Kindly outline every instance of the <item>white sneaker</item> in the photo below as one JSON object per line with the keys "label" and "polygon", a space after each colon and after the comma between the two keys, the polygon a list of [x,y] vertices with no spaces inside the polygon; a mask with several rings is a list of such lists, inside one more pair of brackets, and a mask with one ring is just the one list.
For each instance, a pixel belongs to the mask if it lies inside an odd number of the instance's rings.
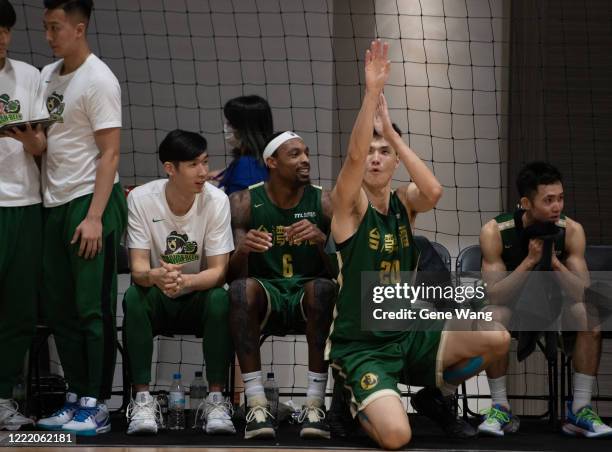
{"label": "white sneaker", "polygon": [[200,405],[196,413],[196,420],[199,411],[203,406],[203,420],[204,418],[203,430],[208,434],[235,434],[236,431],[231,418],[233,411],[232,405],[227,400],[223,398],[222,394],[218,392],[214,392],[209,394],[205,400]]}
{"label": "white sneaker", "polygon": [[106,433],[110,431],[111,427],[109,415],[106,405],[102,404],[97,404],[97,399],[90,397],[82,397],[78,408],[72,420],[62,426],[62,430],[72,432],[77,435],[88,436],[94,436],[100,433]]}
{"label": "white sneaker", "polygon": [[50,417],[44,418],[37,421],[36,426],[39,428],[47,430],[60,430],[62,426],[72,420],[73,417],[78,408],[78,399],[76,394],[68,392],[66,395],[66,401],[62,408],[53,413]]}
{"label": "white sneaker", "polygon": [[18,410],[18,404],[14,400],[8,399],[0,399],[0,430],[6,429],[7,430],[18,430],[22,425],[34,424],[34,421],[22,415]]}
{"label": "white sneaker", "polygon": [[161,421],[161,409],[156,399],[148,392],[138,392],[135,398],[130,403],[127,408],[126,416],[129,420],[129,424],[127,434],[156,434],[158,431],[158,425]]}

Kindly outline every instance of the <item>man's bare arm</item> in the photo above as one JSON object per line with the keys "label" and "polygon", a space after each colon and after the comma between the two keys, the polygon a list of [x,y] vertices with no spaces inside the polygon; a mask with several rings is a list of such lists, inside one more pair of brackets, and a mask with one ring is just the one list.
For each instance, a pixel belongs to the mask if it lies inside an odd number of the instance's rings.
{"label": "man's bare arm", "polygon": [[100,153],[100,158],[97,166],[93,197],[85,219],[78,225],[74,233],[71,243],[75,243],[80,239],[79,256],[86,258],[93,258],[102,250],[102,217],[111,193],[120,158],[120,128],[110,128],[94,132],[95,141]]}
{"label": "man's bare arm", "polygon": [[558,273],[558,279],[564,291],[575,301],[581,301],[586,288],[590,286],[590,277],[585,258],[586,240],[584,230],[580,223],[568,218],[566,220],[566,228],[565,247],[568,254],[564,265],[554,254],[552,260],[552,269]]}
{"label": "man's bare arm", "polygon": [[506,305],[516,298],[528,277],[528,273],[541,259],[543,243],[539,240],[531,240],[529,246],[529,254],[514,271],[508,274],[506,266],[502,259],[503,244],[496,220],[491,220],[481,228],[480,239],[480,244],[482,255],[482,276],[487,286],[487,294],[491,304],[500,305]]}
{"label": "man's bare arm", "polygon": [[150,250],[146,249],[136,249],[132,248],[129,250],[130,258],[130,266],[132,278],[135,284],[144,287],[149,287],[156,286],[167,295],[169,291],[174,291],[179,286],[177,280],[181,275],[181,266],[177,265],[167,264],[164,266],[156,268],[151,268],[150,263]]}
{"label": "man's bare arm", "polygon": [[336,241],[341,242],[352,236],[357,228],[360,220],[367,208],[367,197],[361,187],[365,170],[367,157],[373,134],[374,116],[378,103],[379,96],[389,75],[390,69],[390,63],[388,59],[388,44],[380,41],[374,41],[366,52],[365,63],[366,92],[350,136],[347,155],[339,174],[332,195],[334,210],[334,219],[332,223],[332,232]]}
{"label": "man's bare arm", "polygon": [[233,193],[229,196],[232,221],[232,227],[235,249],[230,258],[227,279],[230,282],[236,279],[248,276],[248,257],[251,252],[266,252],[272,245],[272,238],[271,234],[260,231],[249,229],[251,220],[250,197],[250,191],[248,189]]}

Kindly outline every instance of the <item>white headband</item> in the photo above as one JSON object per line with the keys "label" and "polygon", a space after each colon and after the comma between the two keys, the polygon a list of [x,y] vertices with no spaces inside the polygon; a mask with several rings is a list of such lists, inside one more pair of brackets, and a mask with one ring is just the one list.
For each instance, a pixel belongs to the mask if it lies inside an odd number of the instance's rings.
{"label": "white headband", "polygon": [[270,141],[266,146],[263,153],[263,157],[264,163],[270,157],[271,157],[278,148],[287,141],[296,138],[301,138],[300,136],[291,131],[286,131],[281,134]]}

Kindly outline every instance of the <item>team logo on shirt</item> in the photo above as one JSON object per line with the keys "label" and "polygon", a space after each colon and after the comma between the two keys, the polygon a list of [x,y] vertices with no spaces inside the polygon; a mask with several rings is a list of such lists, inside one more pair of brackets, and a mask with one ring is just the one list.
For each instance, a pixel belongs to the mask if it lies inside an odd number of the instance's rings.
{"label": "team logo on shirt", "polygon": [[166,238],[166,249],[161,257],[164,262],[172,264],[183,264],[199,260],[201,258],[197,252],[198,248],[196,241],[189,241],[189,238],[187,234],[181,234],[173,230]]}
{"label": "team logo on shirt", "polygon": [[64,96],[55,91],[46,99],[46,106],[51,119],[55,119],[58,123],[63,123],[63,117],[62,115],[65,108],[65,103],[63,102]]}
{"label": "team logo on shirt", "polygon": [[20,101],[16,99],[11,100],[9,94],[2,94],[0,97],[0,124],[16,121],[20,121],[24,118],[20,112],[21,108]]}
{"label": "team logo on shirt", "polygon": [[368,372],[361,377],[360,381],[360,385],[363,390],[369,390],[375,387],[378,383],[378,377],[375,373]]}

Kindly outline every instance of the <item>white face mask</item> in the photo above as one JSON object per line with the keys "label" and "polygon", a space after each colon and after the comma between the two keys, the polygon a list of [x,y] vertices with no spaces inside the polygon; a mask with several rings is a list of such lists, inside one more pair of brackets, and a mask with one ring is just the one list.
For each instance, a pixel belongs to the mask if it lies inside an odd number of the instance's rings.
{"label": "white face mask", "polygon": [[235,132],[231,125],[227,123],[224,123],[223,129],[225,142],[231,147],[233,148],[237,148],[240,146],[240,142],[236,137]]}

